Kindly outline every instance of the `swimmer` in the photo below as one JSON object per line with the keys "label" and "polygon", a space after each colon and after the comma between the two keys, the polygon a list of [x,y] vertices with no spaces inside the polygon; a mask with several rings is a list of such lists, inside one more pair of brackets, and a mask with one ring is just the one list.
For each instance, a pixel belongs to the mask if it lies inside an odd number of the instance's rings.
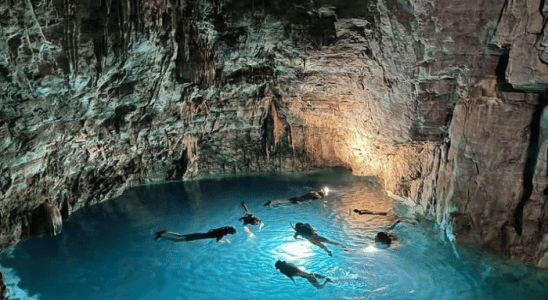
{"label": "swimmer", "polygon": [[247,205],[243,202],[241,204],[244,209],[246,213],[246,215],[240,218],[239,221],[243,222],[244,225],[259,225],[259,229],[261,229],[264,225],[258,217],[253,216],[252,212],[248,209]]}
{"label": "swimmer", "polygon": [[373,212],[365,209],[363,210],[354,209],[353,211],[361,215],[367,214],[374,215],[380,215],[385,216],[389,213],[383,212]]}
{"label": "swimmer", "polygon": [[340,246],[344,249],[346,249],[345,246],[335,242],[333,242],[317,234],[315,230],[308,223],[302,224],[304,223],[296,223],[294,227],[292,226],[296,232],[294,238],[296,239],[299,235],[306,239],[313,244],[319,247],[328,253],[329,256],[332,256],[332,252],[328,250],[326,246],[321,243],[326,243],[335,245]]}
{"label": "swimmer", "polygon": [[379,243],[387,247],[390,247],[392,239],[395,239],[393,235],[392,234],[388,234],[388,231],[392,230],[396,225],[400,223],[400,220],[397,220],[397,221],[386,229],[386,231],[378,232],[375,238],[375,242]]}
{"label": "swimmer", "polygon": [[324,187],[326,188],[317,189],[309,191],[308,193],[302,196],[285,199],[281,199],[269,201],[264,204],[264,206],[275,205],[283,204],[285,203],[289,203],[296,204],[302,202],[314,201],[315,200],[322,199],[326,196],[328,195],[329,189],[330,188]]}
{"label": "swimmer", "polygon": [[[293,276],[298,276],[308,280],[312,285],[318,289],[322,288],[329,282],[333,283],[333,280],[322,275],[317,274],[313,273],[308,273],[299,269],[296,265],[282,261],[278,260],[275,264],[276,269],[277,269],[283,274],[291,279],[295,283]],[[326,280],[322,285],[318,281],[318,278]]]}
{"label": "swimmer", "polygon": [[386,232],[379,232],[375,238],[375,242],[380,243],[389,247],[390,247],[391,241],[392,241],[391,239]]}
{"label": "swimmer", "polygon": [[163,238],[176,242],[192,241],[194,240],[214,238],[216,239],[216,242],[220,242],[223,237],[228,234],[235,234],[236,232],[235,228],[231,227],[223,227],[210,230],[206,233],[181,234],[173,232],[168,232],[164,230],[156,232],[155,240]]}

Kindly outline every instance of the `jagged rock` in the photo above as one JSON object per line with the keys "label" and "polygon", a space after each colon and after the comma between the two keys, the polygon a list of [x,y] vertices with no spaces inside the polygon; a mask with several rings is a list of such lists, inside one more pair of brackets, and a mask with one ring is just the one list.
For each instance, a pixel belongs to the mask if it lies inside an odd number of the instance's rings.
{"label": "jagged rock", "polygon": [[528,196],[525,186],[524,167],[528,159],[527,150],[532,136],[529,127],[532,122],[537,102],[535,96],[498,94],[492,94],[494,91],[485,90],[485,84],[456,105],[450,130],[448,150],[440,152],[441,160],[437,173],[437,180],[432,197],[437,199],[424,199],[423,206],[427,207],[433,201],[437,201],[433,208],[440,223],[453,222],[456,229],[457,240],[464,243],[477,244],[503,252],[507,250],[505,231],[509,226],[518,226],[514,213],[522,200]]}
{"label": "jagged rock", "polygon": [[510,49],[510,56],[508,66],[506,70],[506,79],[517,89],[532,91],[544,91],[548,86],[548,66],[545,61],[548,50],[546,48],[545,35],[541,40],[539,37],[543,30],[544,19],[541,13],[545,6],[541,7],[542,0],[530,0],[524,1],[512,0],[507,2],[503,11],[493,42],[500,47],[506,47]]}

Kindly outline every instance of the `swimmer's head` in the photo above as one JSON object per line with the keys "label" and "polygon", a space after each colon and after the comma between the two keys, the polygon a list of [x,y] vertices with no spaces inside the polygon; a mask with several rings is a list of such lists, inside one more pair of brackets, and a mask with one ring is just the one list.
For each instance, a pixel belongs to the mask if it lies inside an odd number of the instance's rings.
{"label": "swimmer's head", "polygon": [[379,242],[385,245],[390,246],[391,242],[391,238],[388,236],[386,232],[379,232],[376,237],[375,240],[377,242]]}
{"label": "swimmer's head", "polygon": [[306,223],[303,223],[305,224],[299,222],[295,224],[295,228],[294,228],[297,233],[303,235],[312,235],[314,231],[313,230],[310,224]]}
{"label": "swimmer's head", "polygon": [[233,227],[225,227],[225,232],[228,234],[234,234],[236,233],[236,229]]}
{"label": "swimmer's head", "polygon": [[276,269],[278,269],[282,268],[284,262],[283,262],[279,260],[277,261],[276,261],[275,265]]}

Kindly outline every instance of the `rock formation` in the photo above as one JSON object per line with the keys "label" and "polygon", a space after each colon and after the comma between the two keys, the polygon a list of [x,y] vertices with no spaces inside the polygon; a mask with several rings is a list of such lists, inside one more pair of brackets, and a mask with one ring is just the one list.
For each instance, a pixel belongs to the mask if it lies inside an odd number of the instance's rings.
{"label": "rock formation", "polygon": [[7,298],[7,287],[6,287],[3,279],[3,275],[0,271],[0,300],[8,299]]}
{"label": "rock formation", "polygon": [[81,207],[119,196],[126,188],[133,185],[192,178],[208,174],[303,170],[328,166],[345,166],[358,175],[379,176],[389,191],[415,201],[429,217],[435,218],[463,243],[478,244],[533,264],[548,265],[547,181],[548,115],[544,93],[548,79],[545,15],[548,11],[543,1],[465,0],[327,0],[298,3],[282,0],[104,0],[92,1],[0,0],[0,247],[10,246],[29,234],[30,214],[46,201],[59,208],[64,219]]}

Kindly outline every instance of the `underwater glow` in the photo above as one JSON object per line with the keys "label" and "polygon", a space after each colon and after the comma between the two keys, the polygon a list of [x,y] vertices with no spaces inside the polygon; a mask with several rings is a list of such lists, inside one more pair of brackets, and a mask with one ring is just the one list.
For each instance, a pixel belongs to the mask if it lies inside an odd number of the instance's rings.
{"label": "underwater glow", "polygon": [[[346,173],[323,170],[319,175],[307,177],[301,175],[251,176],[230,179],[193,181],[135,188],[116,200],[81,209],[70,217],[59,236],[27,239],[0,256],[0,268],[4,270],[10,299],[67,300],[79,299],[94,300],[206,299],[210,300],[243,299],[283,300],[288,299],[369,299],[373,300],[474,299],[481,300],[548,299],[548,272],[528,267],[524,264],[460,246],[453,247],[434,222],[423,220],[412,223],[404,220],[390,232],[396,237],[390,247],[383,247],[373,242],[375,235],[394,222],[388,216],[348,214],[349,207],[384,211],[388,204],[381,185]],[[224,226],[236,227],[236,234],[227,236],[231,243],[217,243],[214,239],[179,242],[154,239],[156,231],[164,229],[185,234],[206,232]],[[334,280],[319,291],[305,279],[296,276],[295,283],[274,267],[277,259],[294,264],[301,270]],[[320,201],[264,207],[265,201],[299,196],[329,184],[336,192]],[[295,232],[290,223],[309,223],[321,236],[344,245],[324,244],[331,254],[303,238],[294,238]],[[241,205],[242,200],[266,226],[261,230],[256,226],[243,226],[239,220],[245,213]]]}
{"label": "underwater glow", "polygon": [[372,253],[377,251],[377,249],[374,245],[370,245],[368,246],[363,250],[368,253]]}
{"label": "underwater glow", "polygon": [[273,252],[278,255],[283,259],[290,261],[297,259],[300,259],[309,257],[314,256],[315,253],[310,244],[307,240],[301,239],[293,241],[289,242],[286,242],[279,246],[274,249]]}

